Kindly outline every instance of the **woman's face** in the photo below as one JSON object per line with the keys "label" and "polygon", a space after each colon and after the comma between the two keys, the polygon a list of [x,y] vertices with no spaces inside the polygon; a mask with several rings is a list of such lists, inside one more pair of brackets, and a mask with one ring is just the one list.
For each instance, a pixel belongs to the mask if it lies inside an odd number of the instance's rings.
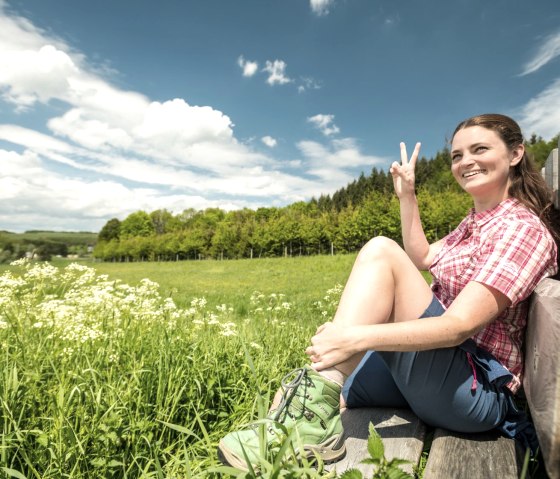
{"label": "woman's face", "polygon": [[480,126],[473,126],[459,130],[455,135],[452,141],[452,172],[459,185],[474,198],[476,210],[491,208],[508,197],[509,181],[509,174],[510,168],[519,162],[523,156],[524,148],[522,144],[510,151],[497,133],[493,131]]}

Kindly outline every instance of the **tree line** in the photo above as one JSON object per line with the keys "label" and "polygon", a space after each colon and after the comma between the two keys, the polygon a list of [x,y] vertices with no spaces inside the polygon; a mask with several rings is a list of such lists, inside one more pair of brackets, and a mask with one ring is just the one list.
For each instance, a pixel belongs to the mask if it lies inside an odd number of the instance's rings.
{"label": "tree line", "polygon": [[[101,228],[93,254],[95,258],[106,261],[168,261],[206,259],[227,259],[344,253],[357,252],[372,236],[383,235],[401,242],[399,202],[393,192],[392,178],[389,173],[374,167],[369,175],[362,174],[355,180],[331,195],[323,195],[306,202],[299,202],[283,207],[263,207],[255,210],[245,209],[226,212],[216,207],[202,210],[187,209],[176,215],[162,208],[151,212],[136,211],[122,221],[114,217]],[[461,190],[452,177],[450,151],[446,147],[430,159],[421,157],[416,165],[417,193],[422,221],[428,240],[434,241],[444,236],[457,225],[472,205],[470,197]],[[558,136],[548,142],[534,134],[526,145],[538,168],[542,167],[549,153],[557,144]]]}

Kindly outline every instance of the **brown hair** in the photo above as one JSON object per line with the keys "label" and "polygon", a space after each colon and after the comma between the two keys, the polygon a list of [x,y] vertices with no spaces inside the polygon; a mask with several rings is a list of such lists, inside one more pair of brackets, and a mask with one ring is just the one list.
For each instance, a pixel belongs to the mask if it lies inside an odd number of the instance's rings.
{"label": "brown hair", "polygon": [[[542,176],[536,169],[531,159],[525,151],[520,162],[510,169],[510,180],[509,195],[519,201],[538,216],[553,236],[558,247],[559,257],[560,262],[560,236],[559,211],[554,209],[551,192]],[[507,116],[499,114],[482,114],[467,119],[458,124],[454,132],[452,139],[459,130],[475,126],[479,126],[496,132],[508,148],[512,150],[519,145],[524,143],[522,132],[517,122]]]}

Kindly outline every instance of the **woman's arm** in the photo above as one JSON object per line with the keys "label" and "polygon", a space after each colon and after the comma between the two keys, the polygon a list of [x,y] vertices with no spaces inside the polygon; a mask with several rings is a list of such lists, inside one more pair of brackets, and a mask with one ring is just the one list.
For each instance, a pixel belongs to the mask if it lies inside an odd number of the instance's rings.
{"label": "woman's arm", "polygon": [[427,240],[421,223],[419,210],[417,200],[415,193],[415,167],[421,144],[417,143],[409,161],[405,144],[400,142],[401,164],[394,162],[390,168],[390,172],[393,178],[394,188],[400,202],[401,228],[404,248],[407,254],[418,269],[423,270],[427,270],[442,245],[441,240],[430,245]]}
{"label": "woman's arm", "polygon": [[392,323],[350,326],[341,326],[335,323],[327,323],[321,326],[311,341],[311,345],[306,351],[312,360],[315,369],[320,370],[340,363],[358,353],[363,353],[369,350],[386,351],[416,351],[455,346],[460,344],[475,334],[496,318],[510,304],[510,300],[503,294],[492,288],[477,282],[469,282],[443,316],[417,319]]}

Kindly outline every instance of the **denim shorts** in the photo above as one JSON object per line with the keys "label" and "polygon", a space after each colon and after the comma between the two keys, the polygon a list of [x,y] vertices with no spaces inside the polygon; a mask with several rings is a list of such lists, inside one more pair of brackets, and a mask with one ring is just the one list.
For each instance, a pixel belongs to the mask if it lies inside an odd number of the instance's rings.
{"label": "denim shorts", "polygon": [[[435,427],[442,427],[461,432],[481,432],[495,428],[504,422],[509,408],[508,391],[505,385],[513,376],[487,352],[479,350],[472,339],[459,346],[412,352],[384,352],[368,351],[353,373],[348,378],[344,385],[342,393],[348,407],[409,407],[426,423]],[[421,317],[438,317],[446,311],[434,295],[431,303]]]}

